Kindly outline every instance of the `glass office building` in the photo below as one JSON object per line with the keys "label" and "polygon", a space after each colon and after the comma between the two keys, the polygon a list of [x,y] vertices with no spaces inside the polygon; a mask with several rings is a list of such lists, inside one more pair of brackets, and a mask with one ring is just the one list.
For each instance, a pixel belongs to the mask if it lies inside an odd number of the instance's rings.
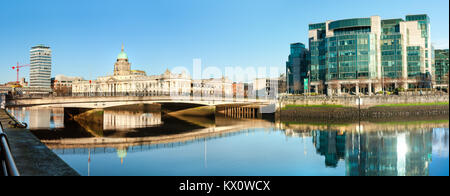
{"label": "glass office building", "polygon": [[51,87],[51,51],[50,47],[42,45],[38,45],[31,48],[30,53],[30,80],[29,87],[32,88],[44,90],[49,90]]}
{"label": "glass office building", "polygon": [[361,93],[370,94],[386,89],[403,88],[407,89],[418,85],[425,76],[432,76],[432,52],[430,42],[430,21],[428,15],[409,15],[404,19],[391,19],[383,20],[378,16],[329,21],[309,25],[310,67],[312,89],[321,92],[319,86],[326,86],[326,91],[328,95],[347,93],[357,94]]}
{"label": "glass office building", "polygon": [[308,51],[303,43],[293,43],[290,47],[290,54],[287,62],[286,63],[286,71],[287,75],[286,80],[288,93],[295,94],[304,93],[305,87],[305,81],[308,77],[309,64]]}
{"label": "glass office building", "polygon": [[447,49],[443,50],[435,50],[434,55],[435,53],[435,75],[436,87],[439,88],[447,88],[448,90],[448,84],[449,80],[448,75],[449,77],[449,51],[450,50]]}

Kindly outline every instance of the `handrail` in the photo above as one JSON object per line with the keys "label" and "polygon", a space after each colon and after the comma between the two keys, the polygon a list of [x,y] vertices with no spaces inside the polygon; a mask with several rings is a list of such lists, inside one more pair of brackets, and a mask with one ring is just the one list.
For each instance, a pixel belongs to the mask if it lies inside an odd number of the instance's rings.
{"label": "handrail", "polygon": [[3,131],[3,127],[0,121],[0,159],[2,168],[1,169],[0,173],[4,176],[20,176],[19,172],[17,168],[13,157],[11,153],[7,137],[5,133]]}
{"label": "handrail", "polygon": [[26,128],[28,127],[27,123],[18,121],[17,119],[6,110],[4,110],[7,115],[13,120],[11,121],[9,121],[9,123],[10,125],[15,127],[16,128]]}

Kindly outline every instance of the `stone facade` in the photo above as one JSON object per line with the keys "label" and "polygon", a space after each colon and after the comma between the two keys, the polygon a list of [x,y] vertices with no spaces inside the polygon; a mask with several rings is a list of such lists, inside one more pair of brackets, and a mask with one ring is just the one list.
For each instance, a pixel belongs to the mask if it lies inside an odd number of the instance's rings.
{"label": "stone facade", "polygon": [[122,48],[122,52],[118,55],[116,63],[114,65],[114,76],[105,76],[97,78],[97,80],[84,80],[74,81],[72,84],[72,95],[77,96],[162,96],[189,96],[196,93],[196,94],[204,96],[210,96],[214,93],[212,92],[221,91],[215,95],[227,96],[226,95],[232,92],[232,82],[226,78],[202,80],[192,80],[190,76],[184,72],[176,74],[166,70],[163,74],[159,75],[147,76],[144,71],[136,70],[131,70],[131,65],[128,60],[128,57]]}

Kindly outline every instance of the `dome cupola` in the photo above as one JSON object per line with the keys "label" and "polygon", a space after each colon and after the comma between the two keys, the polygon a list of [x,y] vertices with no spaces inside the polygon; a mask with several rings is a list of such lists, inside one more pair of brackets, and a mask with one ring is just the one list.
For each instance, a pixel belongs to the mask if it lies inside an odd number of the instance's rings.
{"label": "dome cupola", "polygon": [[126,53],[124,51],[124,47],[122,43],[122,48],[120,53],[118,54],[117,59],[128,59],[128,57]]}

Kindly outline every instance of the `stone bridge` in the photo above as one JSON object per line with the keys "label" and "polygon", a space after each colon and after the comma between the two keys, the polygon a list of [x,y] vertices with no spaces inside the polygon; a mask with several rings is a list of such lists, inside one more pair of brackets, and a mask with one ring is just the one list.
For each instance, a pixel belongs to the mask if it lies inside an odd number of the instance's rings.
{"label": "stone bridge", "polygon": [[[208,97],[176,96],[126,96],[110,97],[107,96],[103,97],[58,97],[36,98],[12,99],[7,101],[6,106],[9,107],[27,107],[31,106],[38,107],[67,108],[90,109],[103,109],[124,106],[139,105],[143,104],[146,105],[157,104],[163,107],[174,107],[178,109],[171,111],[185,111],[189,113],[202,113],[198,110],[191,110],[197,108],[201,108],[206,111],[205,115],[210,115],[209,111],[213,111],[228,114],[230,110],[234,111],[234,115],[239,116],[238,114],[243,113],[247,116],[260,116],[261,113],[275,113],[278,105],[276,99],[263,99],[241,98]],[[249,115],[251,111],[253,115]]]}
{"label": "stone bridge", "polygon": [[12,99],[7,101],[7,106],[36,106],[63,107],[80,108],[101,109],[120,106],[140,104],[170,103],[193,104],[193,105],[210,106],[228,105],[233,104],[237,105],[242,104],[249,105],[253,104],[258,105],[263,105],[274,104],[276,100],[261,99],[233,98],[214,98],[196,97],[158,96],[139,97],[131,96],[123,96],[121,97],[57,97],[21,99]]}

